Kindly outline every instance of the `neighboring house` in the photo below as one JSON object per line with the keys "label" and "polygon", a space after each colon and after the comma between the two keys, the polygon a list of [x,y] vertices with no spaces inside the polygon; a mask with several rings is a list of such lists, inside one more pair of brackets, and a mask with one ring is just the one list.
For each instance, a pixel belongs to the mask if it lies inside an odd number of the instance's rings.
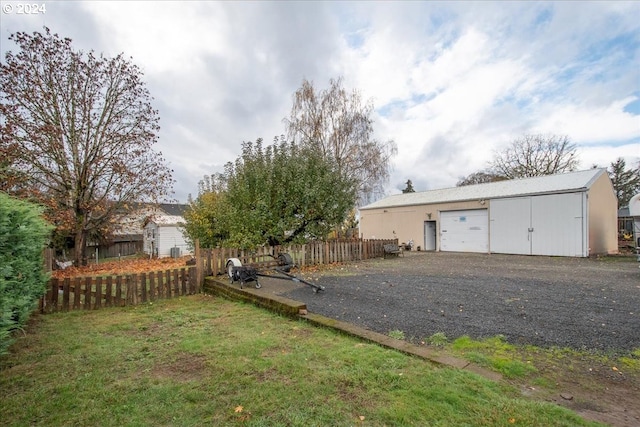
{"label": "neighboring house", "polygon": [[181,227],[184,223],[184,219],[182,216],[170,215],[155,215],[149,218],[144,227],[143,237],[144,245],[144,252],[160,258],[165,257],[178,257],[190,253],[188,244],[182,233]]}
{"label": "neighboring house", "polygon": [[594,254],[609,254],[618,252],[617,229],[617,203],[612,184],[605,169],[590,169],[570,173],[394,195],[360,208],[360,233],[363,238],[398,238],[400,242],[412,240],[423,250],[585,257]]}
{"label": "neighboring house", "polygon": [[145,221],[158,215],[173,215],[182,216],[188,207],[186,204],[162,204],[154,205],[141,203],[134,206],[116,220],[117,225],[109,242],[98,246],[94,243],[88,243],[90,254],[98,247],[100,258],[114,257],[131,255],[145,251],[144,247],[143,230]]}

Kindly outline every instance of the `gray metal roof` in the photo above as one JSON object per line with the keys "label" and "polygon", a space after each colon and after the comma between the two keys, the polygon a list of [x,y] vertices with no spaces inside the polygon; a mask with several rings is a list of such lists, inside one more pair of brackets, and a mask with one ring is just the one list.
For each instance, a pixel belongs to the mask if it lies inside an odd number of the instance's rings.
{"label": "gray metal roof", "polygon": [[402,206],[419,205],[485,199],[491,199],[541,194],[560,193],[587,190],[602,174],[606,174],[606,169],[600,168],[581,171],[537,177],[510,180],[473,185],[440,189],[419,192],[399,194],[390,196],[360,208],[362,210]]}

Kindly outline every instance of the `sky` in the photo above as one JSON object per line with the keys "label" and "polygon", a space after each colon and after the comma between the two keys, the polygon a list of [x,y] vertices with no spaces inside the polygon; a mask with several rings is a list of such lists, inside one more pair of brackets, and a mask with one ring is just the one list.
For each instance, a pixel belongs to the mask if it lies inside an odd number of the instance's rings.
{"label": "sky", "polygon": [[387,195],[400,193],[409,179],[417,191],[451,187],[462,177],[485,168],[494,155],[525,134],[567,135],[576,146],[583,170],[595,165],[606,167],[620,156],[632,167],[640,162],[640,1],[493,2],[343,1],[91,1],[2,1],[0,16],[0,54],[3,61],[7,51],[17,51],[8,36],[18,31],[42,32],[44,25],[61,36],[71,38],[74,49],[99,52],[111,57],[123,53],[141,68],[155,108],[159,111],[161,128],[157,147],[174,171],[174,201],[186,202],[189,194],[196,196],[202,176],[223,171],[224,164],[239,157],[242,142],[263,138],[267,143],[285,132],[283,119],[290,114],[294,93],[306,78],[319,90],[327,88],[331,78],[343,77],[345,88],[360,90],[363,99],[373,101],[375,139],[395,141],[398,150],[386,189]]}

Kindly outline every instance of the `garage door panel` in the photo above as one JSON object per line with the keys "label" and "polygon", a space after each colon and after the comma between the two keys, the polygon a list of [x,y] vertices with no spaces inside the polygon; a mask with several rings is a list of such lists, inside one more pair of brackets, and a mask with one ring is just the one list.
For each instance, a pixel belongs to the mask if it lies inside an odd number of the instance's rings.
{"label": "garage door panel", "polygon": [[583,249],[582,230],[583,219],[582,206],[582,195],[578,193],[570,194],[546,195],[531,198],[531,221],[533,232],[532,249],[531,254],[536,255],[565,256],[582,256]]}
{"label": "garage door panel", "polygon": [[488,252],[488,216],[486,208],[478,210],[448,211],[441,212],[440,238],[440,249],[443,251],[466,252]]}
{"label": "garage door panel", "polygon": [[490,212],[490,249],[492,253],[519,254],[529,255],[531,252],[531,241],[529,233],[531,210],[531,204],[529,198],[512,198],[510,199],[499,199],[491,201]]}

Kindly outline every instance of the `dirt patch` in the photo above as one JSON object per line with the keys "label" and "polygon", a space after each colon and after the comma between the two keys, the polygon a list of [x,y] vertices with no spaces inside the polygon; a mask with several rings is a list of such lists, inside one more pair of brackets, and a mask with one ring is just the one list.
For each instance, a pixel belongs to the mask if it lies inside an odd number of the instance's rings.
{"label": "dirt patch", "polygon": [[152,375],[158,378],[169,378],[173,380],[188,382],[200,379],[205,371],[206,365],[205,363],[207,358],[205,356],[188,353],[178,353],[175,359],[168,362],[159,363],[154,366],[152,370]]}

